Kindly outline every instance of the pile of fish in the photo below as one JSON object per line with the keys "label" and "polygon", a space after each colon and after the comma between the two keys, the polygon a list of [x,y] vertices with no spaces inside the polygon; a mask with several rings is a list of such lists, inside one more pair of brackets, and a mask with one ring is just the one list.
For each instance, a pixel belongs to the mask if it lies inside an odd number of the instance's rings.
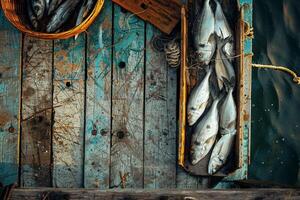
{"label": "pile of fish", "polygon": [[[191,141],[190,158],[193,165],[199,163],[213,148],[208,167],[208,173],[213,174],[219,171],[226,162],[233,146],[236,133],[236,124],[237,114],[235,101],[233,95],[236,80],[235,75],[235,71],[232,63],[232,59],[234,55],[234,45],[233,34],[220,4],[217,0],[213,2],[209,0],[205,0],[201,15],[197,16],[193,27],[194,41],[195,47],[200,63],[207,68],[205,78],[194,87],[188,100],[187,111],[189,126],[194,126],[194,130]],[[214,12],[211,6],[214,2],[215,8]],[[209,106],[210,98],[212,101],[210,108]],[[213,79],[216,83],[213,85]]]}
{"label": "pile of fish", "polygon": [[66,29],[66,28],[75,27],[82,23],[85,18],[89,15],[92,9],[95,4],[96,0],[26,0],[25,2],[27,10],[28,17],[32,28],[36,31],[51,33],[60,32]]}

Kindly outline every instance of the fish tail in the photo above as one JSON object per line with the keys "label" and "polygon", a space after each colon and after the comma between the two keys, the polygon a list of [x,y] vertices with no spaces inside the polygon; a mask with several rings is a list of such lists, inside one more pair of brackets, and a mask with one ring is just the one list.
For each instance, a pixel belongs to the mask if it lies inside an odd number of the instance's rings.
{"label": "fish tail", "polygon": [[226,92],[228,92],[235,87],[235,81],[233,77],[231,80],[227,80],[226,78],[222,77],[223,82],[225,87]]}
{"label": "fish tail", "polygon": [[209,65],[208,65],[205,70],[206,70],[206,73],[210,75],[209,76],[211,75],[212,71],[212,67]]}

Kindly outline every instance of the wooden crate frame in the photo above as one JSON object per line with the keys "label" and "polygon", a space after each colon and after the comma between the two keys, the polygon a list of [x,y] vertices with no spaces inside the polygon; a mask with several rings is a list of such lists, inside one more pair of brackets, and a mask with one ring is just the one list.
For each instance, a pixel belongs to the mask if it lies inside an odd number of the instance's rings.
{"label": "wooden crate frame", "polygon": [[[236,149],[238,157],[237,167],[235,171],[227,176],[224,180],[243,180],[247,179],[248,173],[248,164],[250,164],[250,150],[251,118],[251,100],[252,62],[252,38],[248,36],[250,28],[252,25],[252,0],[239,0],[239,6],[240,14],[237,25],[237,49],[241,55],[237,62],[238,70],[238,100],[237,109],[238,107],[237,131],[237,136]],[[181,45],[182,51],[182,59],[180,77],[180,94],[179,117],[179,139],[178,162],[180,166],[184,168],[186,136],[186,116],[187,92],[188,88],[187,77],[188,77],[187,70],[188,66],[187,62],[188,42],[188,28],[186,8],[182,8],[182,41]]]}

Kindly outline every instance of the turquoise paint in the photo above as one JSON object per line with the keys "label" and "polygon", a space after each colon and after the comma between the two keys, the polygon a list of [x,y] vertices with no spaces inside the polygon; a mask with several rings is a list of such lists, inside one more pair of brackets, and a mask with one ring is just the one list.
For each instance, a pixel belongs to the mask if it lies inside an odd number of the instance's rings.
{"label": "turquoise paint", "polygon": [[[80,34],[76,41],[72,38],[67,40],[55,40],[54,50],[55,62],[54,75],[56,78],[56,80],[81,80],[83,76],[84,72],[85,74],[84,68],[78,68],[78,63],[84,63],[85,57],[85,36],[84,34]],[[77,65],[77,67],[73,68],[72,64]],[[68,59],[65,58],[67,57]]]}
{"label": "turquoise paint", "polygon": [[[114,5],[114,40],[116,44],[114,48],[113,61],[113,92],[112,129],[113,134],[112,141],[111,168],[111,185],[118,185],[120,182],[119,172],[126,173],[130,173],[126,185],[127,188],[139,188],[143,187],[143,156],[138,152],[143,152],[143,138],[144,130],[143,119],[144,91],[144,64],[143,60],[144,56],[144,51],[137,52],[136,49],[143,49],[145,40],[144,36],[145,32],[145,22],[136,17],[132,17],[131,13],[125,12],[127,13],[122,12],[119,6]],[[126,138],[119,140],[116,133],[121,130],[126,131]],[[119,64],[121,61],[126,63],[125,68],[120,69]],[[128,31],[128,27],[125,19],[129,17],[130,31]]]}
{"label": "turquoise paint", "polygon": [[85,150],[84,173],[84,187],[89,188],[109,189],[110,147],[110,140],[111,102],[111,71],[112,65],[111,61],[112,53],[111,45],[112,41],[112,5],[111,1],[106,1],[100,15],[94,23],[88,30],[87,40],[88,44],[87,55],[87,73],[86,92],[86,117],[85,140]]}
{"label": "turquoise paint", "polygon": [[[0,78],[0,114],[5,112],[4,117],[8,117],[8,121],[5,121],[0,127],[0,181],[5,185],[17,182],[18,178],[18,138],[19,124],[18,125],[19,112],[20,81],[19,81],[21,50],[21,34],[7,22],[1,10],[0,13],[0,43],[1,47],[0,56],[0,73],[2,70],[2,75]],[[15,129],[12,133],[7,130],[12,127]]]}

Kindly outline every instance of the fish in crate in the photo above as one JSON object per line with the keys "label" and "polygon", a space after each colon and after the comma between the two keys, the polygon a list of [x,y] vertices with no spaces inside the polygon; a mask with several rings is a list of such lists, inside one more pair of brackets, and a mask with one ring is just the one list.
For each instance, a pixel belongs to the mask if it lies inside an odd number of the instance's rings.
{"label": "fish in crate", "polygon": [[[238,118],[241,111],[240,103],[239,101],[243,100],[240,94],[240,85],[241,78],[236,76],[241,75],[240,65],[242,58],[236,55],[236,52],[240,53],[242,40],[240,32],[242,31],[241,27],[234,29],[231,27],[239,26],[239,16],[238,2],[234,0],[228,1],[222,4],[217,0],[204,0],[202,3],[202,10],[196,14],[188,39],[192,38],[189,48],[181,47],[188,49],[188,58],[189,62],[194,61],[188,65],[196,67],[181,70],[186,80],[184,85],[181,84],[181,95],[185,94],[186,101],[180,101],[180,112],[186,111],[186,119],[184,114],[180,113],[180,122],[182,125],[180,140],[184,144],[180,144],[179,159],[179,163],[189,172],[194,175],[200,175],[228,176],[240,168],[234,164],[240,160],[239,150],[240,146],[236,145],[241,134],[238,128],[241,124]],[[235,18],[231,18],[225,17],[229,14],[224,12],[224,6],[227,6],[226,11],[236,12]],[[235,37],[240,37],[236,41]],[[197,5],[198,1],[193,4]]]}

